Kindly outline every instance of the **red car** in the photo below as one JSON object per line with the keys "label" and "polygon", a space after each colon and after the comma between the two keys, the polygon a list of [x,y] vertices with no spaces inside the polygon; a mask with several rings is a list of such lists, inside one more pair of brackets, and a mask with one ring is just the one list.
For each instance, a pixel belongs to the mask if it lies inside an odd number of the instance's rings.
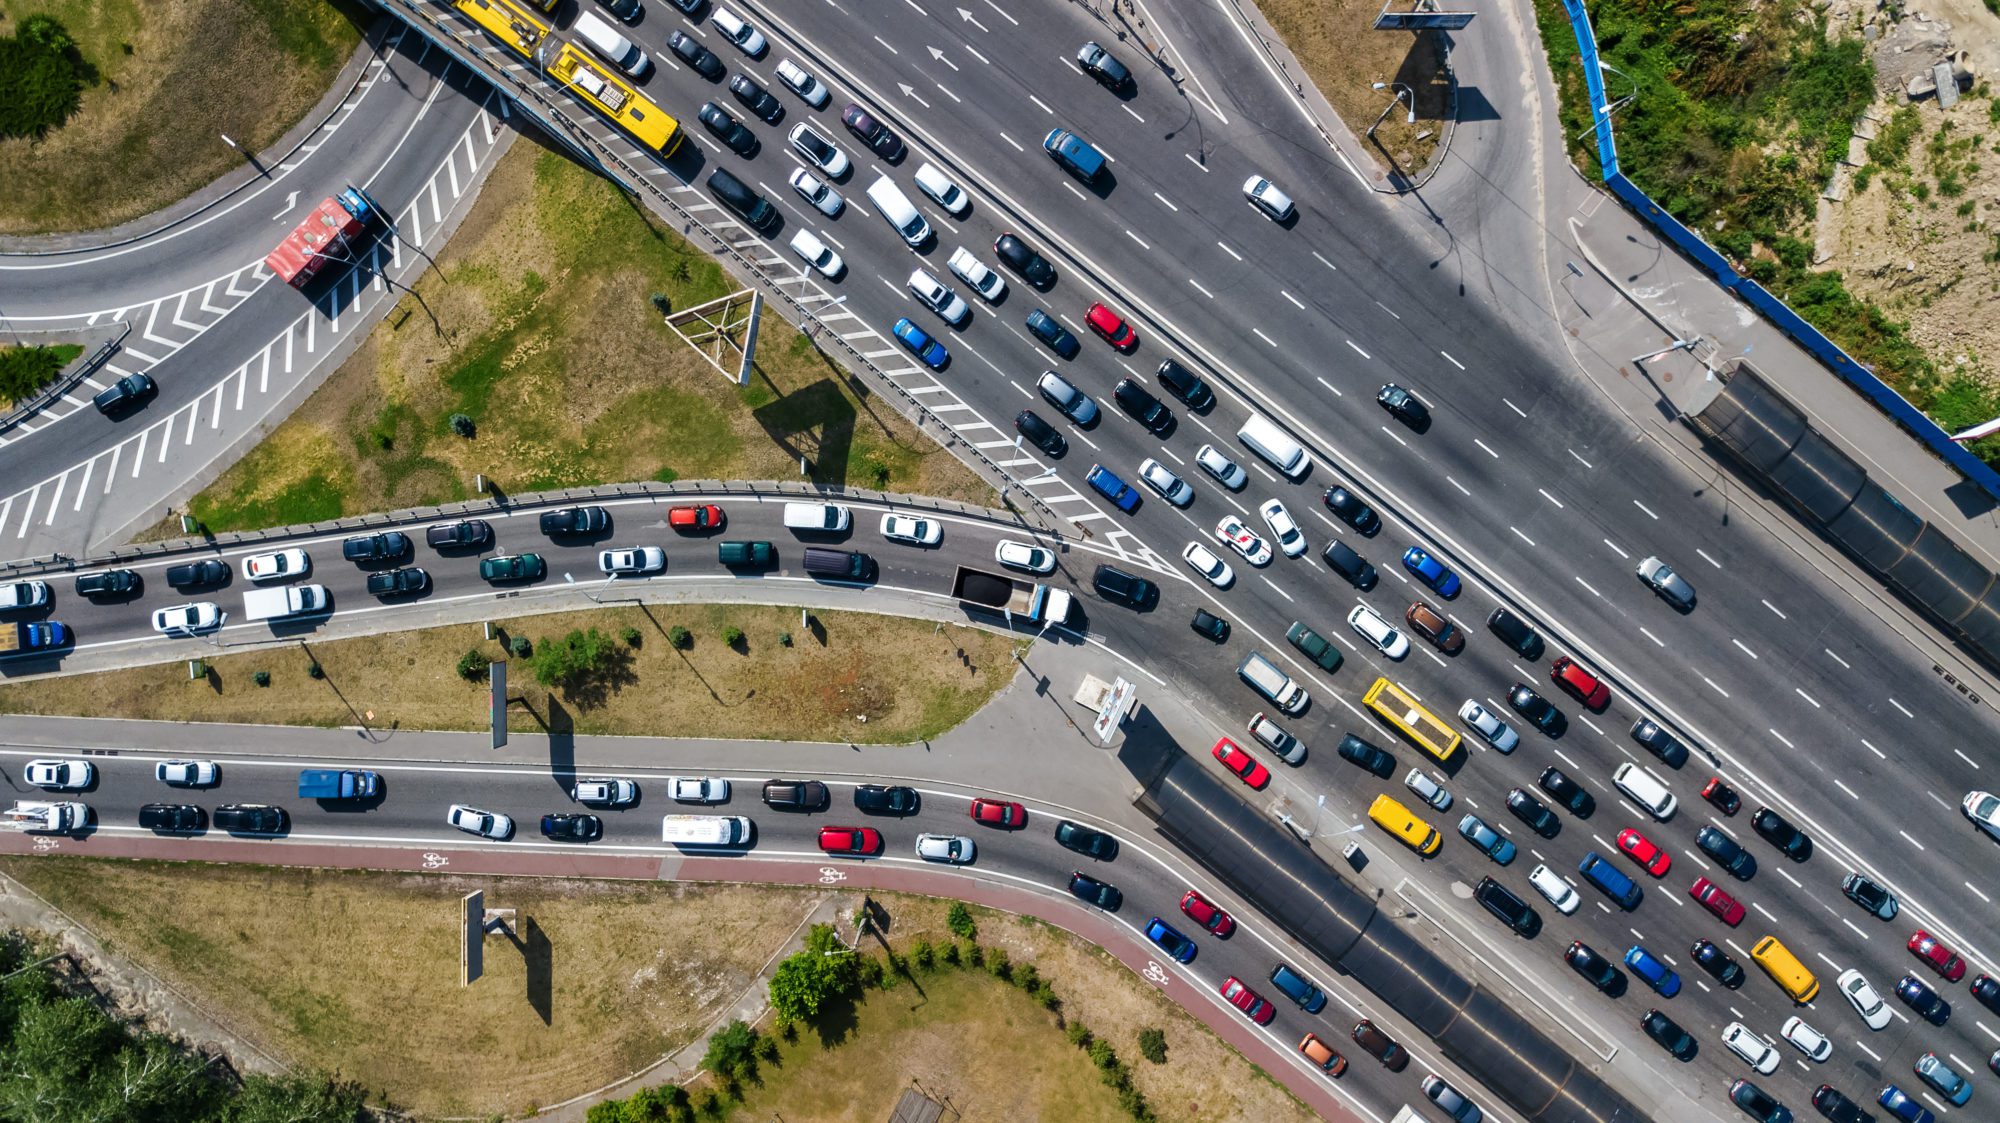
{"label": "red car", "polygon": [[1129,353],[1137,347],[1137,336],[1121,317],[1100,303],[1092,303],[1086,315],[1086,321],[1091,330],[1120,351]]}
{"label": "red car", "polygon": [[826,826],[820,829],[818,840],[820,848],[829,854],[872,855],[882,851],[882,838],[878,831],[872,828],[860,827]]}
{"label": "red car", "polygon": [[981,798],[971,801],[970,814],[977,823],[1003,828],[1015,828],[1023,826],[1026,821],[1026,810],[1020,803]]}
{"label": "red car", "polygon": [[1958,955],[1936,938],[1923,929],[1917,929],[1907,943],[1908,950],[1923,960],[1948,982],[1959,982],[1966,974],[1966,965]]}
{"label": "red car", "polygon": [[1601,712],[1608,706],[1611,696],[1608,686],[1567,655],[1555,660],[1551,668],[1551,680],[1594,712]]}
{"label": "red car", "polygon": [[1215,906],[1194,890],[1188,890],[1181,899],[1180,907],[1184,914],[1218,938],[1226,938],[1232,933],[1236,925],[1232,917],[1225,911]]}
{"label": "red car", "polygon": [[1218,740],[1213,749],[1213,756],[1251,787],[1260,790],[1268,783],[1270,776],[1269,771],[1229,738],[1225,737]]}
{"label": "red car", "polygon": [[1728,816],[1732,816],[1737,813],[1741,805],[1741,797],[1718,777],[1711,777],[1701,791],[1702,797]]}
{"label": "red car", "polygon": [[1244,985],[1238,978],[1230,975],[1220,987],[1220,993],[1229,1002],[1244,1013],[1254,1022],[1261,1025],[1269,1025],[1275,1016],[1275,1010],[1271,1003],[1263,999]]}
{"label": "red car", "polygon": [[679,531],[697,531],[716,530],[722,528],[726,520],[721,507],[714,505],[673,506],[669,512],[669,523],[672,528]]}
{"label": "red car", "polygon": [[1632,829],[1626,829],[1619,832],[1616,839],[1618,848],[1656,878],[1664,876],[1671,867],[1671,855],[1654,844],[1641,833]]}
{"label": "red car", "polygon": [[1733,927],[1739,925],[1747,914],[1744,906],[1705,877],[1696,879],[1689,889],[1690,896],[1709,910],[1725,923]]}

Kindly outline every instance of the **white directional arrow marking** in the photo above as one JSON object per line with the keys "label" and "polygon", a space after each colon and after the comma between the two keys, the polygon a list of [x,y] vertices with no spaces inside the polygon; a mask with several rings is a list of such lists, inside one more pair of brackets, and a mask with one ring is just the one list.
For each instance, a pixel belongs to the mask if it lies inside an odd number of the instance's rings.
{"label": "white directional arrow marking", "polygon": [[960,69],[946,57],[940,49],[933,47],[927,47],[928,50],[935,60],[941,62],[949,67],[956,72]]}
{"label": "white directional arrow marking", "polygon": [[989,29],[975,18],[968,9],[960,7],[957,12],[961,15],[963,21],[971,23],[983,32],[987,32]]}
{"label": "white directional arrow marking", "polygon": [[913,100],[917,101],[926,108],[930,108],[930,104],[915,93],[914,89],[910,85],[902,83],[898,83],[898,87],[905,96]]}
{"label": "white directional arrow marking", "polygon": [[289,194],[283,209],[273,219],[274,221],[281,220],[292,210],[300,194],[296,189]]}

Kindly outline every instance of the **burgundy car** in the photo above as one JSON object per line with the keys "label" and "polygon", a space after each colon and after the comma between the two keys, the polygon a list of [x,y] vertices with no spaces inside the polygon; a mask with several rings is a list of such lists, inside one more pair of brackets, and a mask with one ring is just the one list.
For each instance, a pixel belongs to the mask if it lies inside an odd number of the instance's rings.
{"label": "burgundy car", "polygon": [[1229,976],[1219,989],[1223,997],[1257,1024],[1269,1025],[1275,1016],[1275,1010],[1271,1003],[1257,995],[1234,976]]}

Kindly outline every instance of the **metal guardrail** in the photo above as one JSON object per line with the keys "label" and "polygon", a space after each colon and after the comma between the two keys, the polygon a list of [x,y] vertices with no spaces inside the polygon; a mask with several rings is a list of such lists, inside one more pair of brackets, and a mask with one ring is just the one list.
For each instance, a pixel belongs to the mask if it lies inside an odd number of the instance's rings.
{"label": "metal guardrail", "polygon": [[73,365],[68,373],[60,376],[47,387],[0,419],[0,433],[4,433],[18,426],[56,400],[67,394],[78,384],[106,362],[119,347],[132,328],[127,321],[115,337],[106,341],[80,362]]}

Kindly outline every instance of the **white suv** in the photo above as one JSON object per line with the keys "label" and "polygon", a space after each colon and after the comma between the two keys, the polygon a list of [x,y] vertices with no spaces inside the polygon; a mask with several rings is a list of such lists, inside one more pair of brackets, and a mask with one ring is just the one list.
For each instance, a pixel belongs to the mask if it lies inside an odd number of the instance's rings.
{"label": "white suv", "polygon": [[614,807],[626,806],[637,801],[638,788],[635,782],[625,779],[583,779],[576,782],[570,793],[573,800],[580,803]]}
{"label": "white suv", "polygon": [[1530,882],[1557,910],[1566,915],[1574,913],[1580,905],[1580,897],[1575,888],[1544,864],[1539,864],[1530,872]]}
{"label": "white suv", "polygon": [[969,307],[963,299],[925,270],[917,268],[907,278],[907,287],[919,300],[952,326],[961,325],[969,315]]}
{"label": "white suv", "polygon": [[984,299],[990,302],[997,301],[1007,292],[1005,282],[1000,276],[964,247],[957,247],[948,260],[948,268]]}
{"label": "white suv", "polygon": [[1780,1064],[1780,1055],[1774,1044],[1750,1030],[1740,1022],[1732,1021],[1724,1030],[1722,1038],[1726,1046],[1740,1057],[1758,1073],[1768,1075],[1774,1073]]}
{"label": "white suv", "polygon": [[820,82],[792,60],[786,59],[777,65],[775,72],[778,79],[809,105],[815,108],[824,108],[829,101],[830,93],[826,86]]}

